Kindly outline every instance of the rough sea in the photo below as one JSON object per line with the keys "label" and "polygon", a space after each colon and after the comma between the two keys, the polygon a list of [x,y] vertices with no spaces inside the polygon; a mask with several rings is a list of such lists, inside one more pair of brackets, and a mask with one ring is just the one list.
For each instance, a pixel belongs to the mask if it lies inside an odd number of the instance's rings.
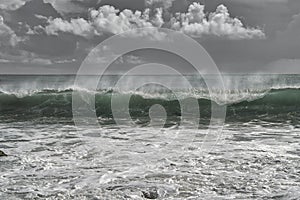
{"label": "rough sea", "polygon": [[[159,86],[145,86],[134,91],[128,90],[124,91],[114,88],[118,76],[105,76],[95,91],[91,91],[87,88],[74,87],[75,76],[61,75],[38,76],[14,75],[0,75],[0,149],[9,156],[0,157],[0,199],[6,200],[23,199],[91,199],[95,200],[148,199],[187,199],[191,200],[206,199],[285,199],[296,200],[300,198],[300,75],[252,75],[226,74],[224,78],[225,91],[215,90],[208,91],[202,78],[190,75],[186,77],[195,88],[187,90],[179,83],[177,77],[157,77],[178,85],[176,92],[182,101],[196,100],[200,108],[191,106],[187,110],[192,113],[200,111],[200,117],[197,121],[197,129],[187,126],[181,126],[181,110],[180,103],[172,91]],[[72,98],[75,91],[83,91],[94,95],[96,116],[99,123],[99,127],[76,126],[73,117]],[[226,116],[222,132],[218,132],[217,137],[206,138],[207,130],[212,119],[211,105],[226,107]],[[128,107],[132,123],[121,125],[117,123],[112,110],[111,99],[114,94],[120,103],[124,99],[130,99]],[[149,110],[155,105],[160,105],[166,112],[165,121],[158,120],[153,123]],[[132,81],[154,77],[128,77]],[[203,143],[211,144],[211,148],[203,149]],[[86,76],[87,82],[94,77]]]}

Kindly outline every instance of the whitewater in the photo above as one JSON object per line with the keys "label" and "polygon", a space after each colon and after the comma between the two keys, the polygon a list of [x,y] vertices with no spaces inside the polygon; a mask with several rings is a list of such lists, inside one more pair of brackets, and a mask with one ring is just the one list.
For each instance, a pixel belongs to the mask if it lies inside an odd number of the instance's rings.
{"label": "whitewater", "polygon": [[[0,199],[155,199],[294,199],[300,198],[300,84],[300,75],[225,74],[223,78],[225,90],[215,89],[208,90],[203,77],[188,75],[184,77],[192,83],[193,88],[187,88],[176,76],[138,77],[128,77],[128,87],[133,80],[136,84],[141,79],[157,80],[162,79],[174,85],[174,90],[155,85],[141,86],[138,90],[134,90],[114,87],[120,77],[119,75],[107,75],[100,80],[96,90],[86,86],[95,81],[95,76],[86,76],[86,85],[82,87],[73,85],[76,77],[72,75],[0,75],[0,147],[8,156],[0,158]],[[76,127],[73,120],[72,98],[75,91],[82,91],[95,97],[95,109],[100,127],[96,129],[92,127]],[[204,152],[201,146],[206,136],[206,130],[211,119],[211,106],[226,106],[226,117],[222,133],[218,137],[218,141],[210,141],[215,145],[208,151]],[[135,124],[131,126],[119,126],[115,121],[111,108],[111,100],[113,96],[119,101],[130,97],[129,109],[131,118]],[[181,126],[181,110],[179,100],[188,101],[192,98],[197,100],[199,108],[189,107],[190,112],[200,111],[199,130]],[[153,105],[161,105],[167,113],[167,119],[156,126],[152,125],[149,111]],[[210,79],[215,79],[214,75],[206,75]]]}

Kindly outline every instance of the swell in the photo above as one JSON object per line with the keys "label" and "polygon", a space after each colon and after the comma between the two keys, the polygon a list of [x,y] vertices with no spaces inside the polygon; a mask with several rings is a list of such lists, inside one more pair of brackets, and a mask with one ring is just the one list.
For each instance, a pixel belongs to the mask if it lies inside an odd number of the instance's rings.
{"label": "swell", "polygon": [[[227,92],[227,101],[222,100],[218,97],[223,97],[222,93],[216,93],[209,96],[206,92],[189,93],[185,91],[182,92],[181,98],[185,100],[191,97],[197,98],[200,106],[201,117],[210,117],[210,112],[211,104],[227,104],[227,116],[240,118],[249,117],[254,117],[266,115],[271,116],[286,116],[295,115],[299,116],[300,110],[300,89],[286,88],[284,89],[272,89],[268,91],[231,91]],[[55,117],[72,117],[72,89],[62,90],[63,91],[53,90],[42,90],[20,95],[16,94],[0,92],[0,115],[3,116],[36,117],[52,116]],[[117,98],[123,98],[125,94],[131,96],[129,108],[132,116],[147,116],[149,108],[154,104],[158,104],[162,105],[170,116],[180,116],[180,104],[174,97],[174,95],[162,93],[150,94],[140,92],[136,93],[119,93]],[[112,117],[111,108],[111,99],[112,91],[107,90],[105,91],[98,91],[95,95],[97,115],[103,117]]]}

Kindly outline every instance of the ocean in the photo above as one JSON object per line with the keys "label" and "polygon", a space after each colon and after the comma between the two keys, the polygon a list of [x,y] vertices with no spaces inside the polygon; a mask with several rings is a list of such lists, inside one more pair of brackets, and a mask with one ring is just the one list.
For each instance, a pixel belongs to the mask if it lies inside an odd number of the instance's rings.
{"label": "ocean", "polygon": [[[82,87],[73,84],[77,77],[70,75],[0,75],[0,149],[9,156],[0,157],[0,199],[159,199],[300,199],[300,75],[223,74],[224,90],[214,89],[209,90],[203,77],[189,75],[185,77],[193,87],[188,89],[176,76],[161,75],[156,77],[138,76],[127,77],[126,85],[127,89],[115,87],[121,76],[115,75],[103,76],[95,90],[85,86],[97,77],[85,76],[86,84]],[[74,110],[81,110],[74,106],[74,93],[79,91],[94,98],[92,107],[99,126],[78,125],[74,120]],[[218,132],[216,137],[207,137],[207,131],[210,127],[210,122],[219,116],[213,116],[212,107],[226,111],[226,118],[221,119],[222,131]],[[129,85],[147,79],[155,81],[161,78],[177,89],[166,88],[161,85],[144,85],[133,91]],[[190,118],[186,118],[186,123],[182,124],[181,102],[186,102],[186,112]],[[115,114],[122,116],[127,110],[130,118],[116,119]],[[207,79],[214,80],[214,75],[207,75]],[[117,106],[128,102],[127,108]],[[202,148],[204,143],[212,148]],[[112,105],[112,97],[117,102]],[[191,99],[198,104],[189,103]]]}

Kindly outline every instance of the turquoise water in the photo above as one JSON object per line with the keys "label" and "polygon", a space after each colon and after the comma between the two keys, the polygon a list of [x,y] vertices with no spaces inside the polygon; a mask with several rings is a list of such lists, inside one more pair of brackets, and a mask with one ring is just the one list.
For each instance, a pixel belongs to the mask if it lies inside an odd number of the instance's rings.
{"label": "turquoise water", "polygon": [[[300,128],[299,124],[300,110],[300,77],[296,75],[224,75],[225,91],[213,90],[209,93],[202,77],[187,76],[194,88],[188,89],[178,81],[178,77],[128,77],[128,86],[132,81],[137,82],[141,79],[163,79],[173,83],[180,98],[184,100],[195,98],[199,104],[201,118],[198,130],[180,126],[180,104],[173,91],[159,86],[144,86],[135,91],[129,89],[121,91],[113,86],[120,76],[107,76],[103,78],[94,92],[88,87],[74,87],[75,76],[9,76],[1,75],[0,81],[0,149],[10,156],[0,158],[0,199],[142,199],[150,196],[159,199],[300,199],[300,185],[299,181],[300,171]],[[95,95],[95,107],[100,127],[76,127],[73,122],[72,103],[72,92],[78,89]],[[219,133],[218,141],[211,141],[215,146],[208,152],[204,152],[201,146],[205,138],[206,130],[210,120],[212,104],[227,107],[226,118],[222,134]],[[118,126],[114,121],[110,101],[113,94],[120,100],[131,95],[129,107],[130,114],[135,126]],[[149,111],[152,105],[162,104],[167,113],[167,121],[163,122],[164,128],[152,126]],[[95,77],[87,76],[87,83]],[[189,111],[194,112],[195,108],[191,107]],[[224,92],[228,98],[224,100]]]}

